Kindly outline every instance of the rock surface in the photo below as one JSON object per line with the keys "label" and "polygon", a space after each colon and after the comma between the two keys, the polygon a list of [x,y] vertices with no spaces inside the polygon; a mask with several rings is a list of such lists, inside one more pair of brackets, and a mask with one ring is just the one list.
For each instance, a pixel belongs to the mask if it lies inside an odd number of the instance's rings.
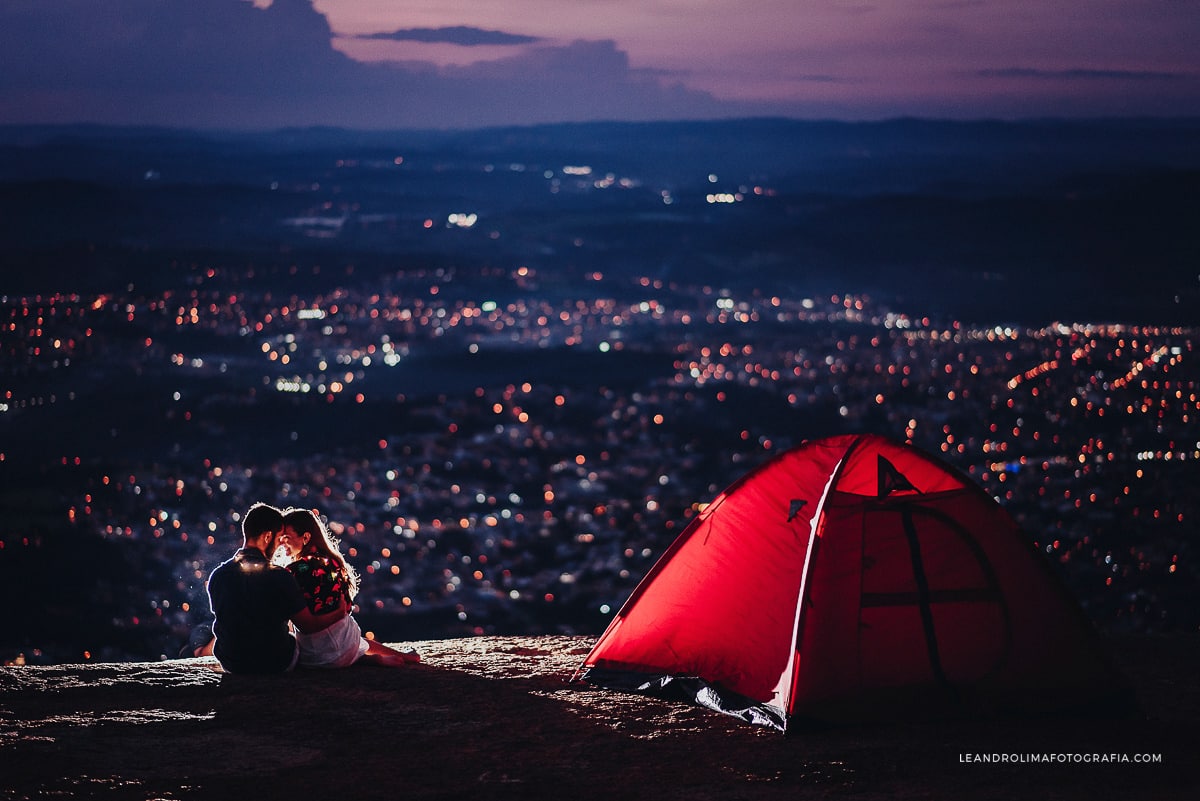
{"label": "rock surface", "polygon": [[[715,799],[935,798],[1174,799],[1197,797],[1200,640],[1193,638],[1137,638],[1112,643],[1114,658],[1137,685],[1142,710],[1124,721],[1067,719],[927,722],[905,721],[780,735],[706,710],[566,682],[591,645],[589,637],[487,637],[414,643],[426,661],[415,668],[366,667],[258,678],[226,675],[210,657],[166,662],[0,668],[0,798],[225,799],[606,799]],[[1124,762],[1145,754],[1162,756],[1157,763]],[[1054,762],[1030,763],[1030,755],[1050,755]],[[980,763],[981,757],[1025,760]]]}

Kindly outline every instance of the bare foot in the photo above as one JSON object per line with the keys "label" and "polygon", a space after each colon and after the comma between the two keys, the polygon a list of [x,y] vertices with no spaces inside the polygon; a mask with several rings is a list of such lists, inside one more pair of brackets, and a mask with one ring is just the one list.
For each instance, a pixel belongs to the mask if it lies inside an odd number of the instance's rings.
{"label": "bare foot", "polygon": [[381,666],[388,667],[403,667],[420,663],[420,656],[415,652],[398,652],[390,651],[388,652],[375,652],[364,655],[362,661]]}

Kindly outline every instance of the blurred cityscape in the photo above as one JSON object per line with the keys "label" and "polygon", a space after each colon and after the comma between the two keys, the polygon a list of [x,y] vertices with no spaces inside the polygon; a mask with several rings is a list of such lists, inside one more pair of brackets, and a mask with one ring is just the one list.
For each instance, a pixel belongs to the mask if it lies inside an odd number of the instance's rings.
{"label": "blurred cityscape", "polygon": [[1196,631],[1200,384],[1197,360],[1198,236],[1188,221],[1200,188],[1194,126],[885,125],[824,126],[769,122],[688,126],[578,126],[468,134],[370,135],[317,130],[238,139],[158,131],[6,129],[0,137],[0,240],[8,267],[0,286],[0,660],[34,663],[171,658],[208,619],[206,575],[240,545],[240,515],[254,501],[319,509],[364,578],[358,620],[382,641],[489,634],[598,633],[691,517],[730,483],[785,448],[825,435],[866,430],[913,442],[967,473],[1009,510],[1103,632]]}

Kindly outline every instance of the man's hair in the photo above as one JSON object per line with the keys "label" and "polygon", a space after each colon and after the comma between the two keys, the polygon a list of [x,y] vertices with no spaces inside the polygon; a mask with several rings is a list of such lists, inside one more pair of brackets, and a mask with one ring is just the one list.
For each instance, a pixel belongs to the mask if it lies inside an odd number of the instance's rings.
{"label": "man's hair", "polygon": [[281,530],[283,525],[283,516],[280,510],[266,503],[259,502],[252,505],[243,518],[242,529],[244,540],[248,542],[259,537],[264,534]]}

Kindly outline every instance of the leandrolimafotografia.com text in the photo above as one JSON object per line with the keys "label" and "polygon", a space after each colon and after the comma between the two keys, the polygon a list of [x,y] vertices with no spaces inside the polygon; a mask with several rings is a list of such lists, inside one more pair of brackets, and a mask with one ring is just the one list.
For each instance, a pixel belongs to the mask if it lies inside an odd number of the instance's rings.
{"label": "leandrolimafotografia.com text", "polygon": [[992,752],[988,753],[959,753],[958,763],[983,764],[1053,764],[1057,763],[1070,764],[1161,764],[1163,760],[1161,753],[1018,753],[1007,753]]}

